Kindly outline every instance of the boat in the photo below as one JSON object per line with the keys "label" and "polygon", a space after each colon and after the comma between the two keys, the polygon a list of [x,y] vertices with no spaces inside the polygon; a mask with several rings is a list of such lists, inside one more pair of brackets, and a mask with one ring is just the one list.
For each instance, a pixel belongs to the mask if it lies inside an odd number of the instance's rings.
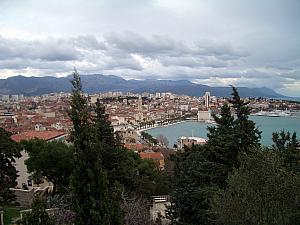
{"label": "boat", "polygon": [[291,112],[287,110],[283,111],[284,110],[276,110],[274,111],[261,111],[254,114],[253,115],[257,116],[261,116],[276,117],[284,117],[291,116]]}

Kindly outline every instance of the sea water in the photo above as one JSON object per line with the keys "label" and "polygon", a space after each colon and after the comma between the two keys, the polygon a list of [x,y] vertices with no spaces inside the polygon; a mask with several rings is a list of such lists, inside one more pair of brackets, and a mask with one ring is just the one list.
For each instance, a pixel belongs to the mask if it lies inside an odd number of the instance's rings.
{"label": "sea water", "polygon": [[[300,138],[300,117],[296,118],[290,117],[278,117],[256,116],[250,116],[250,118],[256,123],[256,127],[262,132],[261,136],[261,144],[268,146],[272,145],[272,132],[279,132],[284,129],[285,131],[296,132],[299,140]],[[212,126],[214,125],[201,122],[191,121],[186,121],[181,123],[167,126],[163,127],[159,127],[147,130],[148,133],[155,137],[160,134],[166,136],[169,142],[169,147],[172,147],[176,143],[178,138],[182,136],[193,136],[198,137],[207,138],[207,126]]]}

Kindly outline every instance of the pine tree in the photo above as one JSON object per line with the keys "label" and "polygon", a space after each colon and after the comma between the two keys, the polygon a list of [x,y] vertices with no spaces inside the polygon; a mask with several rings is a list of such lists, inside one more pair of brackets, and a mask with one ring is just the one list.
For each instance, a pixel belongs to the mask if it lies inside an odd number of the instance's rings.
{"label": "pine tree", "polygon": [[73,171],[74,163],[72,159],[73,151],[72,147],[62,142],[47,142],[43,140],[37,139],[33,139],[35,140],[23,141],[21,142],[22,146],[26,151],[29,155],[29,159],[26,160],[25,163],[29,172],[33,173],[33,175],[39,182],[39,179],[44,180],[41,178],[46,177],[53,185],[53,196],[57,191],[62,194],[68,190],[70,181],[70,177]]}
{"label": "pine tree", "polygon": [[232,94],[233,97],[230,101],[232,104],[236,114],[237,118],[235,121],[235,132],[236,132],[235,136],[239,148],[239,152],[247,153],[252,151],[252,149],[256,149],[256,148],[260,147],[261,132],[255,127],[255,123],[251,120],[249,120],[249,116],[251,111],[250,107],[248,106],[249,102],[246,102],[240,98],[239,94],[236,88],[232,86],[233,93]]}
{"label": "pine tree", "polygon": [[230,107],[226,104],[221,108],[221,112],[219,117],[214,114],[214,119],[218,126],[208,127],[208,141],[206,145],[206,160],[210,161],[224,166],[220,167],[222,171],[217,171],[217,170],[208,172],[213,176],[216,176],[213,182],[222,187],[225,187],[225,182],[227,175],[233,168],[233,167],[237,165],[237,159],[239,151],[238,145],[237,145],[235,137],[234,117],[231,113]]}
{"label": "pine tree", "polygon": [[108,225],[112,224],[108,186],[107,174],[102,164],[102,158],[103,146],[96,137],[96,130],[92,123],[91,110],[86,98],[83,96],[80,76],[76,70],[74,71],[72,84],[73,86],[71,104],[70,116],[73,123],[74,129],[71,134],[74,145],[74,157],[75,167],[71,183],[74,201],[74,209],[76,213],[76,224],[81,225],[92,225],[99,224]]}
{"label": "pine tree", "polygon": [[274,132],[273,135],[272,139],[274,143],[273,148],[276,151],[284,158],[284,163],[285,167],[292,171],[296,173],[300,173],[300,143],[295,132],[293,132],[292,136],[290,132],[285,132],[283,129],[280,133]]}
{"label": "pine tree", "polygon": [[174,174],[177,174],[174,178],[174,186],[171,198],[173,203],[169,210],[169,214],[174,224],[186,225],[213,224],[210,218],[209,207],[209,203],[217,188],[226,189],[227,185],[226,180],[228,176],[233,169],[239,166],[238,156],[241,154],[248,154],[254,147],[259,146],[260,134],[254,123],[248,118],[250,110],[246,103],[240,98],[236,88],[233,87],[233,97],[231,101],[236,114],[236,119],[231,113],[231,108],[226,104],[222,106],[220,116],[214,116],[217,126],[208,128],[208,142],[203,146],[195,146],[176,156]]}
{"label": "pine tree", "polygon": [[0,128],[0,206],[9,202],[13,201],[15,196],[14,195],[9,189],[10,188],[14,187],[17,185],[16,181],[18,174],[17,176],[17,171],[14,165],[15,162],[15,158],[17,158],[21,157],[21,149],[19,145],[10,138],[11,137],[11,133],[6,131],[2,128]]}

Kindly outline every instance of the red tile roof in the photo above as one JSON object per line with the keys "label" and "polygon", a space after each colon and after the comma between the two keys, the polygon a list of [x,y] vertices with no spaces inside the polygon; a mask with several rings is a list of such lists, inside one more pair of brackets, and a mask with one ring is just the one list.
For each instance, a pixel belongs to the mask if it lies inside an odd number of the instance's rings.
{"label": "red tile roof", "polygon": [[125,146],[124,147],[131,150],[141,150],[145,148],[146,146],[142,144],[138,143],[127,143],[123,145]]}
{"label": "red tile roof", "polygon": [[140,152],[139,154],[142,159],[152,159],[159,160],[163,160],[164,158],[163,154],[160,152]]}
{"label": "red tile roof", "polygon": [[59,131],[28,131],[26,132],[25,132],[17,134],[11,136],[11,139],[17,142],[19,142],[23,140],[28,140],[36,138],[41,139],[47,141],[54,139],[61,136],[65,135],[65,132]]}

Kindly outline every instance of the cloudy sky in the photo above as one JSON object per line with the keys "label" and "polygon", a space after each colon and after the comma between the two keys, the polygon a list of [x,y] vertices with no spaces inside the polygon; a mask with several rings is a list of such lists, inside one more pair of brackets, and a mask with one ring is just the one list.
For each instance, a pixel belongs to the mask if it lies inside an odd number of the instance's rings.
{"label": "cloudy sky", "polygon": [[0,79],[20,74],[28,76],[64,76],[71,73],[74,66],[83,74],[97,73],[119,75],[126,79],[145,79],[149,78],[168,79],[188,79],[194,82],[215,86],[226,86],[230,84],[251,87],[270,87],[283,94],[293,96],[300,96],[300,0],[294,0],[63,0],[0,0]]}

